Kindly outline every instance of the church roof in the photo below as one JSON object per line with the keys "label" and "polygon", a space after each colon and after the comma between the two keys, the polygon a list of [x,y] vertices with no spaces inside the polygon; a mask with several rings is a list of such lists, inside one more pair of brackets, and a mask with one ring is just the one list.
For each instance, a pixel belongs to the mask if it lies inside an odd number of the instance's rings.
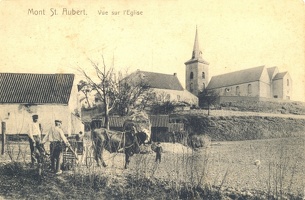
{"label": "church roof", "polygon": [[0,103],[22,103],[26,104],[30,103],[41,104],[49,103],[60,104],[68,104],[73,83],[74,79],[74,74],[41,74],[19,73],[0,73]]}
{"label": "church roof", "polygon": [[256,67],[248,69],[237,71],[212,77],[207,87],[207,89],[214,89],[229,86],[245,83],[252,82],[260,80],[262,72],[265,67],[266,66],[258,66],[260,67]]}
{"label": "church roof", "polygon": [[276,76],[272,79],[274,80],[283,79],[284,77],[288,72],[286,71],[287,72],[283,72],[276,74]]}
{"label": "church roof", "polygon": [[278,67],[269,67],[271,68],[267,68],[268,73],[270,80],[272,79],[275,72],[277,68]]}
{"label": "church roof", "polygon": [[179,90],[183,90],[183,88],[181,84],[176,75],[166,74],[151,72],[137,70],[137,74],[141,74],[141,75],[145,80],[149,87],[154,88],[162,89]]}

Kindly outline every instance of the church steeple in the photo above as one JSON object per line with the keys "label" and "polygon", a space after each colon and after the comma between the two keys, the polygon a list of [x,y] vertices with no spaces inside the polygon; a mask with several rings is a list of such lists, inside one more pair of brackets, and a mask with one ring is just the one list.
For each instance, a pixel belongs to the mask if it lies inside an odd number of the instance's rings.
{"label": "church steeple", "polygon": [[196,25],[196,29],[195,38],[194,45],[192,55],[192,59],[195,59],[202,58],[202,53],[199,47],[198,34],[197,26]]}
{"label": "church steeple", "polygon": [[195,39],[192,54],[192,58],[186,62],[185,61],[186,72],[185,76],[186,75],[185,79],[186,83],[186,89],[195,95],[198,95],[198,93],[204,90],[208,84],[209,78],[209,63],[205,61],[202,57],[202,51],[200,50],[198,38],[198,34],[197,25],[196,27]]}

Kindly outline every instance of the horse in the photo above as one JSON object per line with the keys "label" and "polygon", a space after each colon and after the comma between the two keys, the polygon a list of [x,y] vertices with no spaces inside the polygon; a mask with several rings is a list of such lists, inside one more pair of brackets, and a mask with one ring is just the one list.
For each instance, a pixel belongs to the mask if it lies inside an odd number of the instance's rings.
{"label": "horse", "polygon": [[105,128],[96,128],[98,129],[93,129],[91,132],[94,150],[95,152],[95,159],[97,163],[98,166],[100,166],[99,161],[101,161],[103,167],[107,166],[103,158],[103,153],[104,149],[105,149],[111,153],[119,152],[122,149],[125,154],[125,163],[124,168],[127,169],[127,167],[130,161],[130,157],[134,154],[136,154],[140,153],[140,145],[143,144],[146,139],[146,134],[141,132],[137,133],[135,133],[132,131],[127,131],[121,132],[117,131],[109,130]]}

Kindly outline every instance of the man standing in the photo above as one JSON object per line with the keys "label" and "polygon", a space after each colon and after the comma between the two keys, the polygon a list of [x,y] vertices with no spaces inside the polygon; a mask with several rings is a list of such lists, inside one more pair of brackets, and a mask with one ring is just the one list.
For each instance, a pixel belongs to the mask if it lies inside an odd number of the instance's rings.
{"label": "man standing", "polygon": [[32,118],[33,122],[29,124],[29,131],[28,133],[30,146],[31,156],[31,167],[33,167],[35,162],[34,153],[34,149],[37,143],[38,144],[39,144],[41,140],[41,132],[38,121],[38,115],[33,115]]}
{"label": "man standing", "polygon": [[55,120],[55,128],[51,128],[50,130],[47,134],[43,139],[42,144],[46,143],[48,141],[50,142],[51,166],[53,171],[57,174],[61,174],[62,172],[62,170],[60,168],[62,161],[62,151],[63,149],[62,142],[66,143],[64,144],[69,147],[70,145],[67,139],[64,134],[64,133],[61,127],[62,123],[63,122],[59,120]]}
{"label": "man standing", "polygon": [[161,147],[160,142],[158,142],[155,149],[156,155],[156,160],[155,161],[160,163],[161,161],[161,153],[163,152],[162,145]]}

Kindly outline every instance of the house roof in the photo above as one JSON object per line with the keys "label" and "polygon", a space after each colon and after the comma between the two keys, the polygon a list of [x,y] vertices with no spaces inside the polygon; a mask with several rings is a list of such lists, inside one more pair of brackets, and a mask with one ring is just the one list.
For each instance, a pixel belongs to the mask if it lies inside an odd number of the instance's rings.
{"label": "house roof", "polygon": [[183,88],[180,82],[177,77],[177,76],[169,74],[165,74],[152,72],[142,71],[138,70],[140,71],[137,71],[137,74],[140,74],[151,88],[165,89],[176,90],[183,90]]}
{"label": "house roof", "polygon": [[19,73],[0,73],[0,103],[22,103],[26,104],[30,103],[39,104],[53,103],[60,104],[68,104],[74,79],[74,74],[41,74]]}
{"label": "house roof", "polygon": [[276,74],[276,76],[272,79],[274,80],[283,79],[284,77],[288,72],[286,71],[287,72],[283,72]]}
{"label": "house roof", "polygon": [[258,66],[260,67],[256,67],[248,69],[237,71],[212,77],[210,83],[208,84],[207,89],[213,89],[218,88],[235,85],[245,83],[252,82],[260,80],[261,76],[262,73],[265,66]]}
{"label": "house roof", "polygon": [[169,121],[169,116],[167,115],[150,115],[151,126],[154,127],[168,127]]}

